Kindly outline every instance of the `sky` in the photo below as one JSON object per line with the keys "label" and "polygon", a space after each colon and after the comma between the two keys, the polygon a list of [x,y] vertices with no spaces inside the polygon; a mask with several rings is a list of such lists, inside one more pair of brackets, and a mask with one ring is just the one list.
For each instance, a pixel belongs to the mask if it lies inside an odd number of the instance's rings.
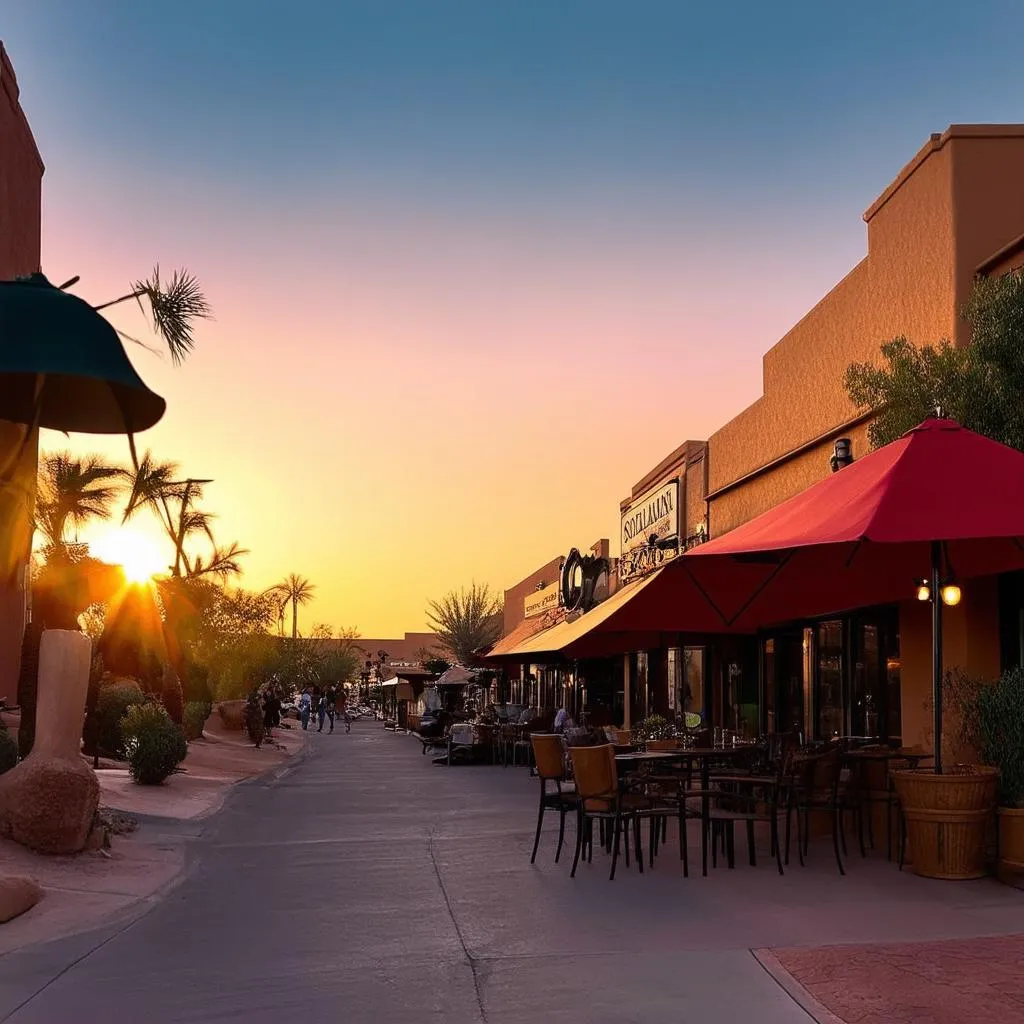
{"label": "sky", "polygon": [[[0,0],[0,35],[15,66],[25,108],[44,159],[43,270],[56,282],[81,274],[76,293],[95,302],[115,297],[152,268],[185,266],[199,277],[216,317],[199,328],[195,353],[181,367],[134,345],[128,354],[147,383],[169,401],[165,419],[137,442],[204,479],[219,541],[249,548],[243,585],[261,589],[296,571],[318,588],[300,620],[382,637],[424,628],[427,601],[476,580],[500,592],[568,548],[618,536],[618,502],[644,474],[684,440],[705,438],[761,394],[761,356],[866,253],[863,212],[932,133],[958,122],[1022,120],[1024,81],[1019,55],[1024,6],[1017,1],[886,0],[854,4],[592,0],[366,0],[181,0],[173,5],[103,0]],[[128,459],[124,438],[46,435],[43,445]],[[113,319],[136,337],[146,331],[138,310],[124,306]]]}

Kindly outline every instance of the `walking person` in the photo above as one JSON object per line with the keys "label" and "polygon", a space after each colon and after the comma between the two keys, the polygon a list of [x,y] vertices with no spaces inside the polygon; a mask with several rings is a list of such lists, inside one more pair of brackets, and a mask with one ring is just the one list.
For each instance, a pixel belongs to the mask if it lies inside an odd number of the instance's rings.
{"label": "walking person", "polygon": [[328,689],[326,696],[326,704],[327,716],[329,723],[329,733],[333,733],[336,713],[336,696],[334,687],[333,686]]}
{"label": "walking person", "polygon": [[347,704],[347,693],[343,687],[338,694],[340,705],[339,715],[344,717],[345,729],[346,733],[350,733],[351,729],[351,718],[348,711]]}
{"label": "walking person", "polygon": [[312,699],[309,690],[305,689],[302,693],[299,700],[299,708],[301,725],[303,730],[307,731],[312,709]]}
{"label": "walking person", "polygon": [[327,712],[327,698],[326,693],[321,693],[317,706],[318,726],[317,732],[322,732]]}

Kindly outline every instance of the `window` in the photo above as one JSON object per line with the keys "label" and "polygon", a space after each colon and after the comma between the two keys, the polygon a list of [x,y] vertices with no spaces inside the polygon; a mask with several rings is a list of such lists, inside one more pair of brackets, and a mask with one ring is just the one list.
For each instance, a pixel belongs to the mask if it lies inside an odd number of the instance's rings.
{"label": "window", "polygon": [[844,630],[842,619],[819,623],[817,630],[817,738],[824,739],[841,736],[844,732],[843,665],[844,650],[843,637]]}
{"label": "window", "polygon": [[679,702],[679,709],[682,714],[691,713],[700,714],[703,720],[705,712],[705,649],[701,647],[688,647],[683,649],[683,672],[682,689]]}

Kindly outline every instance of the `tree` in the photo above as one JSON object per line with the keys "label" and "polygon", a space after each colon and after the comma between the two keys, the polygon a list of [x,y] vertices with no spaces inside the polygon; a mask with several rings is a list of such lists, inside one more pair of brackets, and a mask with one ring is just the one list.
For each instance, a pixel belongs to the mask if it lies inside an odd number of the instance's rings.
{"label": "tree", "polygon": [[1014,273],[998,279],[979,279],[962,314],[971,327],[971,345],[957,348],[947,340],[917,348],[902,336],[880,346],[883,365],[856,362],[846,370],[845,385],[851,400],[862,409],[876,412],[868,431],[871,444],[876,448],[891,442],[939,410],[963,426],[1015,448],[1024,451],[1024,405],[1019,398],[1024,392],[1024,274]]}
{"label": "tree", "polygon": [[122,468],[105,463],[100,456],[74,457],[67,451],[43,453],[40,462],[37,485],[36,524],[51,551],[64,547],[68,528],[77,530],[91,520],[108,517],[126,475]]}
{"label": "tree", "polygon": [[285,580],[278,584],[272,590],[282,599],[282,611],[290,602],[292,606],[292,639],[298,639],[297,617],[298,607],[311,601],[316,588],[314,584],[306,578],[292,572]]}
{"label": "tree", "polygon": [[501,634],[501,605],[499,599],[492,595],[487,585],[473,582],[468,590],[451,591],[438,601],[429,601],[427,617],[442,646],[453,655],[457,663],[466,665],[471,662],[474,652],[495,642]]}

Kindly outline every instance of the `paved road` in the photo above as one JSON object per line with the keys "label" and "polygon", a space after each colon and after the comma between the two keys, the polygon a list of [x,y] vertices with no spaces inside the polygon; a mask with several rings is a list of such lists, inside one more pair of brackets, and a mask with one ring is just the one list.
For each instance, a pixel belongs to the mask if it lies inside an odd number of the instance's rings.
{"label": "paved road", "polygon": [[522,768],[433,766],[414,740],[365,722],[348,734],[313,735],[307,757],[281,777],[241,786],[192,846],[186,880],[148,913],[132,922],[0,958],[0,1021],[16,1024],[212,1022],[484,1022],[488,1024],[671,1022],[790,1024],[810,1019],[762,968],[749,947],[795,944],[836,937],[845,942],[917,934],[892,893],[908,893],[918,901],[909,917],[933,931],[940,916],[972,932],[1009,930],[996,903],[982,900],[983,924],[973,921],[953,896],[921,896],[915,881],[883,864],[858,881],[853,870],[841,881],[824,850],[819,870],[793,871],[780,880],[769,863],[682,880],[674,850],[643,876],[625,870],[609,885],[601,855],[570,882],[567,863],[553,865],[553,835],[545,836],[536,867],[529,864],[536,790]]}

